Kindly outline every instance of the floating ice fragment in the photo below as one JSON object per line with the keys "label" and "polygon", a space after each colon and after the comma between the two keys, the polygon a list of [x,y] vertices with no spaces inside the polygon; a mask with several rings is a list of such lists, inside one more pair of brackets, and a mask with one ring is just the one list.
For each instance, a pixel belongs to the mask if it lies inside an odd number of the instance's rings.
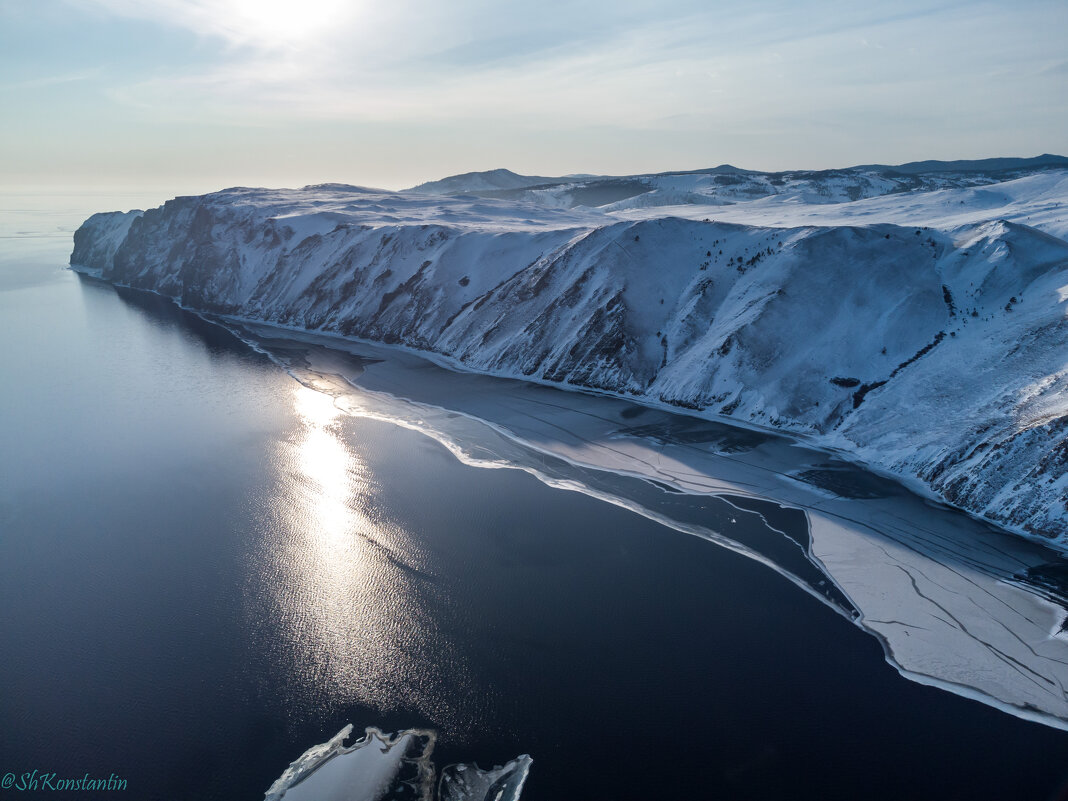
{"label": "floating ice fragment", "polygon": [[506,764],[489,770],[482,770],[470,765],[461,764],[448,766],[443,770],[439,786],[438,801],[518,801],[533,760],[527,755],[522,755]]}
{"label": "floating ice fragment", "polygon": [[532,761],[529,756],[523,755],[505,764],[485,771],[472,764],[450,765],[444,769],[439,783],[431,757],[436,740],[435,731],[420,729],[403,730],[394,735],[367,727],[364,736],[348,747],[343,744],[354,728],[349,724],[327,742],[313,746],[291,764],[266,793],[265,801],[402,801],[518,801]]}

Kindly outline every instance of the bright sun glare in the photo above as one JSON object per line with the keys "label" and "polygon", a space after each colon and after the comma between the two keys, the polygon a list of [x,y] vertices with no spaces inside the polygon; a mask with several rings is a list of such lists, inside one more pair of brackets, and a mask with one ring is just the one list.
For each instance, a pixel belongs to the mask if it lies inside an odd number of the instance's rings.
{"label": "bright sun glare", "polygon": [[229,15],[228,24],[237,34],[252,40],[273,44],[295,44],[307,41],[338,25],[350,16],[355,4],[341,0],[227,0],[219,7],[219,13]]}

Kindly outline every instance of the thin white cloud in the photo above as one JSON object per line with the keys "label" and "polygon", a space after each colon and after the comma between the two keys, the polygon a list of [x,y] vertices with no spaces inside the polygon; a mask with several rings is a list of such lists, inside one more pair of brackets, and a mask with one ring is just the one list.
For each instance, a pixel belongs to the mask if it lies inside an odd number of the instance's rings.
{"label": "thin white cloud", "polygon": [[45,88],[45,87],[85,81],[99,77],[103,73],[100,68],[91,69],[39,77],[6,83],[0,83],[0,92],[6,92]]}
{"label": "thin white cloud", "polygon": [[341,0],[205,0],[68,0],[74,4],[86,9],[102,11],[110,15],[143,20],[186,29],[202,36],[218,38],[232,45],[268,49],[290,49],[298,47],[314,38],[346,26],[357,16],[359,5]]}
{"label": "thin white cloud", "polygon": [[722,75],[733,72],[723,57],[680,42],[678,33],[667,25],[622,33],[605,42],[562,48],[516,65],[507,61],[485,66],[377,63],[358,50],[347,55],[327,46],[283,57],[255,54],[198,73],[155,78],[122,88],[116,96],[144,108],[155,106],[171,115],[183,115],[197,108],[209,108],[214,116],[253,123],[275,115],[313,119],[361,119],[381,121],[439,121],[447,119],[538,116],[546,126],[592,123],[642,125],[672,113],[680,102],[702,104],[705,93],[722,93]]}
{"label": "thin white cloud", "polygon": [[[730,145],[721,159],[760,165],[779,157],[781,167],[848,159],[867,161],[892,159],[886,148],[929,142],[929,148],[908,151],[909,157],[928,157],[935,146],[968,152],[1009,128],[1003,107],[1031,114],[1012,120],[1011,130],[1054,130],[1067,105],[1059,40],[1037,25],[1049,9],[1025,2],[1012,10],[996,5],[911,3],[882,8],[839,2],[788,3],[757,0],[741,5],[696,0],[665,4],[545,1],[522,6],[482,0],[431,3],[424,0],[356,0],[339,9],[331,0],[65,0],[97,14],[150,21],[170,48],[168,60],[119,74],[107,93],[119,106],[115,112],[146,123],[200,125],[206,139],[228,130],[272,129],[315,137],[327,131],[401,130],[403,141],[441,149],[441,131],[456,131],[452,148],[477,141],[480,157],[498,131],[501,153],[507,152],[507,137],[527,139],[512,146],[518,160],[540,147],[564,153],[585,146],[593,154],[639,152],[665,159],[673,141],[695,153]],[[202,37],[184,64],[173,56],[189,43],[186,31]],[[591,168],[572,160],[570,170]]]}

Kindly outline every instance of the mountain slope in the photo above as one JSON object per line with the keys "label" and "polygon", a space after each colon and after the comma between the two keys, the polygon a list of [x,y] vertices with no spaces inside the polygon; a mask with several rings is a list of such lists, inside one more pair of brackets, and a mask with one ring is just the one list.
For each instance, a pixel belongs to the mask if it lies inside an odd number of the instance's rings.
{"label": "mountain slope", "polygon": [[651,216],[634,220],[592,211],[552,209],[506,200],[395,194],[332,186],[283,191],[235,189],[196,198],[180,198],[140,215],[94,215],[77,233],[71,263],[114,282],[160,292],[191,308],[409,346],[439,354],[471,370],[601,390],[797,433],[930,488],[955,504],[1021,532],[1068,542],[1068,395],[1068,340],[1064,337],[1068,276],[1068,242],[1024,225],[992,219],[938,229],[882,223],[778,227]]}
{"label": "mountain slope", "polygon": [[1068,169],[1068,157],[1048,154],[1028,158],[992,158],[973,160],[962,160],[946,161],[930,160],[914,162],[893,166],[885,165],[872,165],[853,169],[882,169],[907,174],[920,174],[940,172],[977,172],[992,173],[1013,170],[1030,170],[1048,168]]}

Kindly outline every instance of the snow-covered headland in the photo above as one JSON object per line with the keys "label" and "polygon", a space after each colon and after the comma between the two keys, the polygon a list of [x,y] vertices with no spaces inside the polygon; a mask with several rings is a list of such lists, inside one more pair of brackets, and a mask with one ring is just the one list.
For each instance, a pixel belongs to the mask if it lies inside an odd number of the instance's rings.
{"label": "snow-covered headland", "polygon": [[922,486],[961,508],[1021,533],[1068,543],[1068,341],[1065,332],[1068,269],[1068,168],[1054,157],[1041,160],[869,167],[821,173],[755,173],[724,167],[702,172],[619,178],[529,179],[504,171],[456,177],[400,193],[329,184],[296,190],[231,189],[205,196],[178,198],[153,211],[93,215],[76,234],[71,266],[113,282],[162,293],[191,309],[426,350],[463,369],[609,392],[694,414],[784,430]]}

